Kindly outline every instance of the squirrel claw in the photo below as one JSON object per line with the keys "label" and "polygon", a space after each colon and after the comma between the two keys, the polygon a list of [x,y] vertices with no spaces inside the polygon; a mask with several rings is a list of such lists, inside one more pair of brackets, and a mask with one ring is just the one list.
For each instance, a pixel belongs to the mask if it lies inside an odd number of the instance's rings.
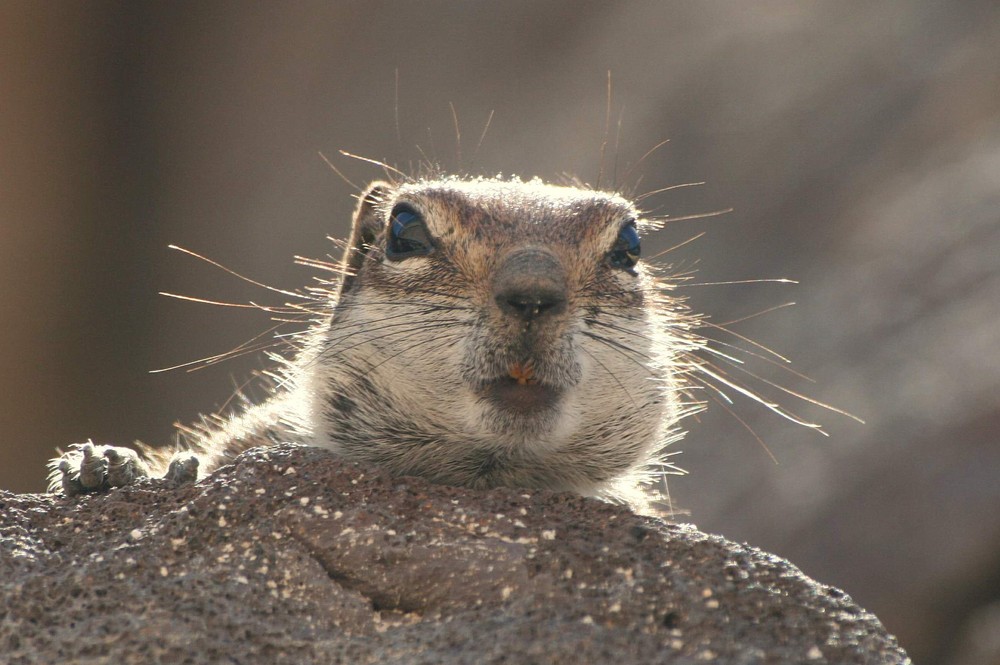
{"label": "squirrel claw", "polygon": [[136,479],[149,475],[146,467],[136,452],[127,448],[97,445],[90,441],[80,444],[72,444],[67,451],[49,462],[49,478],[48,491],[55,493],[62,492],[65,496],[70,497],[86,493],[97,493],[133,483]]}
{"label": "squirrel claw", "polygon": [[178,453],[173,458],[170,463],[164,478],[172,481],[178,484],[191,483],[197,479],[199,464],[199,459],[192,453]]}

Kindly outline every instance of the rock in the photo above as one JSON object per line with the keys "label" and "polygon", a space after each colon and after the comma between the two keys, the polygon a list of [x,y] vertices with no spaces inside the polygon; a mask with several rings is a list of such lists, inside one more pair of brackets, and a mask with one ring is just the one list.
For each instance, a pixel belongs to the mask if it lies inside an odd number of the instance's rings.
{"label": "rock", "polygon": [[293,446],[252,449],[199,484],[177,487],[155,479],[105,494],[69,499],[49,495],[0,493],[0,651],[8,663],[338,663],[696,663],[909,663],[907,656],[877,620],[839,590],[812,581],[784,559],[686,527],[634,515],[624,508],[566,494],[520,490],[475,491],[434,485],[343,462],[324,450]]}

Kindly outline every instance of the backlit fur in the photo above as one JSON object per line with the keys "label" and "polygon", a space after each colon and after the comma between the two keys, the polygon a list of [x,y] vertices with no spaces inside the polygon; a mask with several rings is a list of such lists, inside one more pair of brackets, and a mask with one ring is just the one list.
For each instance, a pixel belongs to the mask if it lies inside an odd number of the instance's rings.
{"label": "backlit fur", "polygon": [[[444,178],[392,184],[375,183],[361,196],[342,268],[347,275],[326,294],[328,313],[303,336],[296,356],[283,369],[272,399],[226,421],[188,430],[187,446],[199,453],[204,473],[259,440],[301,442],[331,449],[348,459],[375,463],[397,475],[418,475],[443,483],[475,487],[507,486],[571,491],[629,503],[639,511],[648,508],[646,485],[662,471],[665,445],[679,436],[677,420],[697,408],[683,399],[697,339],[690,331],[695,320],[641,261],[633,271],[613,266],[607,258],[624,223],[644,224],[638,210],[623,197],[582,188],[552,186],[537,180]],[[529,331],[497,307],[493,287],[498,268],[511,252],[535,248],[552,255],[565,273],[566,307]],[[562,390],[556,408],[521,414],[501,409],[477,392],[477,387],[529,362],[536,380]],[[392,208],[405,203],[420,214],[435,245],[431,254],[392,261],[384,253]],[[145,452],[162,469],[170,454]]]}

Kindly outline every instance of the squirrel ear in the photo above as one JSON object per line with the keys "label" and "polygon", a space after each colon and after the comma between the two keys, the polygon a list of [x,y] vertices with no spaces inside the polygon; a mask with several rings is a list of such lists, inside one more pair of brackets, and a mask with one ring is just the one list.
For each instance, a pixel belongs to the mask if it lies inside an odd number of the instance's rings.
{"label": "squirrel ear", "polygon": [[357,274],[366,258],[369,248],[376,242],[378,235],[382,230],[384,223],[379,214],[380,204],[391,196],[393,188],[389,183],[377,181],[370,184],[360,198],[353,217],[351,235],[342,260],[342,266],[344,273],[340,293],[344,293],[352,288]]}

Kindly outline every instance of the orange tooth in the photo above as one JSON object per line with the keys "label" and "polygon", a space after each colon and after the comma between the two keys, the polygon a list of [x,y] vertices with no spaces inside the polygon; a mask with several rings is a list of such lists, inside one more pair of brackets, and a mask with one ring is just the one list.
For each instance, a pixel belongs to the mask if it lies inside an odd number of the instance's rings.
{"label": "orange tooth", "polygon": [[539,382],[534,376],[534,368],[530,361],[527,363],[515,363],[511,365],[509,372],[509,376],[517,381],[518,385],[533,385]]}

